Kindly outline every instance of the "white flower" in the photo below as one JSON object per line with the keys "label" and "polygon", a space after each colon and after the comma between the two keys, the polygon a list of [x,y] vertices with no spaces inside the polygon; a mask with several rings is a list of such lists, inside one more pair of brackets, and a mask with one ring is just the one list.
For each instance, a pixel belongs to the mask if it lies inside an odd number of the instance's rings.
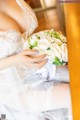
{"label": "white flower", "polygon": [[45,54],[45,52],[47,56],[52,63],[58,65],[63,65],[68,61],[68,57],[67,46],[66,37],[64,36],[60,33],[53,30],[47,30],[43,31],[36,33],[29,37],[27,41],[24,45],[27,50],[27,48],[32,49],[37,49],[41,54]]}

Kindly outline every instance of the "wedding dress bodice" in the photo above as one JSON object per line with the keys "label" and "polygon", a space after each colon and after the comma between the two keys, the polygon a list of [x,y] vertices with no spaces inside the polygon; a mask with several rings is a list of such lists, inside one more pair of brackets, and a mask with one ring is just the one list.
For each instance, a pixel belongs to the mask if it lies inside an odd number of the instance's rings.
{"label": "wedding dress bodice", "polygon": [[4,32],[0,32],[0,58],[4,58],[9,56],[15,54],[19,53],[22,49],[23,47],[23,40],[20,34],[17,32],[13,30],[11,30]]}

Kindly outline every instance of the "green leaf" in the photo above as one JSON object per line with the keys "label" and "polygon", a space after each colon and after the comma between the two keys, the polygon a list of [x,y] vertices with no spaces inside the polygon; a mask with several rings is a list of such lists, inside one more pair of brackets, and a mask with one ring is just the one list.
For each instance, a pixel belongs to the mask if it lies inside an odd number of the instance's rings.
{"label": "green leaf", "polygon": [[29,41],[29,48],[32,49],[38,45],[38,42],[36,40],[32,46]]}
{"label": "green leaf", "polygon": [[55,57],[53,63],[54,64],[58,66],[64,65],[64,61],[59,61],[61,60],[57,57]]}
{"label": "green leaf", "polygon": [[50,46],[49,48],[48,46],[47,50],[51,50]]}
{"label": "green leaf", "polygon": [[38,43],[36,40],[33,45],[33,47],[35,47],[39,44]]}
{"label": "green leaf", "polygon": [[53,33],[53,37],[54,37],[61,40],[59,33],[55,32]]}
{"label": "green leaf", "polygon": [[31,45],[28,47],[31,49],[33,49],[33,46]]}
{"label": "green leaf", "polygon": [[63,44],[59,43],[58,42],[58,46],[61,46]]}
{"label": "green leaf", "polygon": [[35,36],[39,39],[37,40],[40,40],[40,36],[38,35]]}

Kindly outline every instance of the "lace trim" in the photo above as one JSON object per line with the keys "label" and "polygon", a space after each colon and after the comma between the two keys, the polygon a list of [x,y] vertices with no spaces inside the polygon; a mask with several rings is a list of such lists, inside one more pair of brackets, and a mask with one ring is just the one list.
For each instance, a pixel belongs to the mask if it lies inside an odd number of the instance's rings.
{"label": "lace trim", "polygon": [[0,32],[0,58],[4,58],[11,55],[19,53],[21,50],[22,52],[23,46],[24,41],[19,33],[13,30],[11,30],[4,32]]}
{"label": "lace trim", "polygon": [[37,19],[34,12],[33,11],[29,5],[27,4],[22,0],[16,0],[17,4],[21,7],[19,8],[23,8],[21,9],[23,10],[25,14],[25,18],[26,22],[28,25],[28,34],[30,35],[35,29],[38,25]]}

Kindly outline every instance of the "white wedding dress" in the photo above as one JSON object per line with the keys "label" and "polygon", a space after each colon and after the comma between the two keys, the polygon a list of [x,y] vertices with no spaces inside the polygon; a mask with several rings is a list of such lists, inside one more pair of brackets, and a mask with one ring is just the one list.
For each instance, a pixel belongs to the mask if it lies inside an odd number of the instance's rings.
{"label": "white wedding dress", "polygon": [[[44,82],[39,85],[33,85],[36,86],[31,88],[30,86],[29,86],[24,78],[25,69],[21,66],[14,66],[0,71],[0,114],[6,114],[6,119],[9,120],[47,120],[44,118],[48,118],[51,120],[64,120],[69,117],[70,119],[68,108],[71,107],[66,104],[65,106],[59,106],[59,107],[51,103],[53,103],[52,99],[52,94],[51,90],[53,85],[53,82]],[[0,59],[2,59],[18,53],[22,51],[23,50],[24,40],[22,36],[17,32],[13,30],[11,30],[4,32],[0,32]],[[31,22],[27,21],[28,25],[29,31],[27,31],[28,35],[30,35],[36,27],[37,25],[36,19],[34,14],[30,8],[24,6],[23,1],[24,0],[16,0],[16,1],[18,4],[24,11],[28,15],[29,19],[27,17],[28,21],[30,18]],[[29,10],[28,12],[26,11]],[[27,13],[29,12],[30,14]],[[65,113],[65,118],[64,116]],[[35,79],[37,79],[36,77]],[[26,18],[26,15],[25,16]],[[51,112],[48,112],[49,111]]]}
{"label": "white wedding dress", "polygon": [[[27,67],[25,70],[23,66],[14,66],[0,71],[0,114],[6,114],[8,120],[45,120],[45,116],[49,118],[51,119],[49,120],[56,120],[54,116],[58,117],[57,116],[56,114],[58,114],[59,120],[65,120],[65,118],[63,118],[63,113],[68,116],[68,109],[70,106],[66,104],[65,106],[58,106],[54,103],[53,105],[52,96],[53,95],[51,91],[52,88],[55,84],[56,83],[52,81],[50,82],[45,82],[44,79],[41,79],[41,82],[38,76],[35,75],[32,79],[31,77],[30,84],[28,79],[27,81],[28,76],[25,79],[24,74],[27,74]],[[24,40],[20,34],[13,30],[11,30],[4,32],[0,32],[0,59],[2,59],[8,57],[8,56],[16,54],[22,51],[23,49]],[[45,111],[51,111],[50,113]],[[55,113],[55,109],[57,109],[57,110]],[[61,84],[59,83],[58,83],[56,84]],[[51,65],[50,68],[51,70]],[[39,79],[39,82],[36,81],[38,81]],[[33,74],[34,76],[34,73]]]}

